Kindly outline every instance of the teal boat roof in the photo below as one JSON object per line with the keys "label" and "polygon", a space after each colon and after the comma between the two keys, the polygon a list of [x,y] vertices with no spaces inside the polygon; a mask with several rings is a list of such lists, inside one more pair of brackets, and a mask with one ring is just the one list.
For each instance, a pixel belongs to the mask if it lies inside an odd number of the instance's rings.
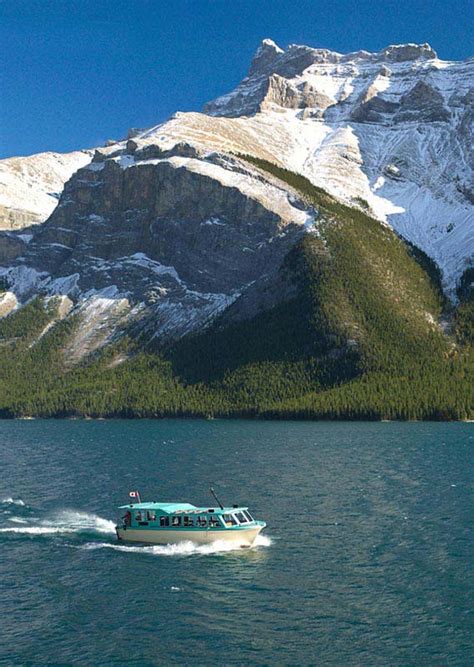
{"label": "teal boat roof", "polygon": [[134,509],[149,510],[162,511],[170,514],[178,512],[208,512],[211,508],[216,514],[233,512],[241,510],[247,510],[247,507],[228,507],[223,509],[219,508],[201,507],[197,507],[189,503],[174,503],[152,502],[143,502],[139,503],[132,503],[120,506],[119,509]]}
{"label": "teal boat roof", "polygon": [[126,505],[120,506],[120,509],[131,508],[149,510],[163,510],[166,512],[173,513],[180,510],[188,510],[197,509],[194,505],[187,503],[172,503],[150,502],[142,502],[140,503],[131,503]]}

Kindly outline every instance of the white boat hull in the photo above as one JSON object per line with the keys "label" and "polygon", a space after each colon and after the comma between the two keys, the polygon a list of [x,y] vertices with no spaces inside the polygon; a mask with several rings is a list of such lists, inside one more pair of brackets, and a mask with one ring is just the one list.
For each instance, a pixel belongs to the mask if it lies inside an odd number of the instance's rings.
{"label": "white boat hull", "polygon": [[192,542],[196,544],[207,544],[218,541],[222,541],[233,544],[237,547],[251,547],[257,536],[261,531],[264,526],[256,525],[247,529],[209,530],[143,530],[132,528],[116,528],[117,538],[122,541],[143,543],[150,544],[178,544],[184,542]]}

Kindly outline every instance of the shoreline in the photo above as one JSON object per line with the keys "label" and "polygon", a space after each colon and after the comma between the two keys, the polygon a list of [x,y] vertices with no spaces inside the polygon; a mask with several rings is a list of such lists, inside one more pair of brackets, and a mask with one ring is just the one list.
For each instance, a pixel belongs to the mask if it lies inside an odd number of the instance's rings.
{"label": "shoreline", "polygon": [[195,415],[151,416],[122,416],[115,416],[35,416],[0,416],[0,421],[95,421],[153,421],[168,421],[172,420],[183,421],[190,421],[190,420],[207,422],[214,421],[224,421],[277,422],[281,421],[292,422],[310,422],[379,423],[474,423],[474,419],[392,419],[370,418],[364,415],[359,418],[329,417],[293,417],[289,416],[273,417],[251,416],[247,415],[237,416],[224,416],[218,415],[210,417]]}

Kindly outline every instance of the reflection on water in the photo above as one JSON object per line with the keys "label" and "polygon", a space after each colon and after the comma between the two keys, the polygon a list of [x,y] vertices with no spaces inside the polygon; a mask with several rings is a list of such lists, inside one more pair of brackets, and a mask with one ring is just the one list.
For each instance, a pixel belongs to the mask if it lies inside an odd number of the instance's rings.
{"label": "reflection on water", "polygon": [[[8,664],[160,664],[345,664],[384,665],[431,664],[471,664],[471,613],[473,545],[471,531],[474,427],[467,424],[349,424],[228,421],[97,422],[41,421],[0,423],[0,454],[3,470],[0,482],[0,588],[3,612],[0,657]],[[253,514],[270,524],[252,549],[230,549],[228,544],[149,546],[117,544],[114,533],[117,506],[127,501],[127,491],[138,487],[143,499],[208,503],[207,489],[211,481],[227,503],[248,504]]]}

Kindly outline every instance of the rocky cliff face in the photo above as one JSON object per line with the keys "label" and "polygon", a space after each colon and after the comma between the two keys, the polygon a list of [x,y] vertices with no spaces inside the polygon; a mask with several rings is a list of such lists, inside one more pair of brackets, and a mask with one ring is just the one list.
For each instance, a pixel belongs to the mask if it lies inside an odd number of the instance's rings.
{"label": "rocky cliff face", "polygon": [[[323,94],[323,88],[336,88],[335,81],[327,80],[327,87],[315,78],[321,76],[353,79],[360,76],[362,68],[365,79],[375,74],[390,76],[392,72],[388,66],[393,64],[398,71],[405,69],[407,72],[414,67],[406,67],[406,63],[423,65],[426,61],[439,62],[435,51],[427,44],[420,45],[412,44],[390,46],[378,53],[372,53],[361,51],[344,55],[324,49],[317,49],[299,45],[290,45],[286,51],[277,46],[272,40],[265,39],[254,56],[248,75],[232,93],[223,96],[205,105],[204,112],[215,115],[238,116],[258,112],[269,94],[273,94],[276,87],[284,81],[289,88],[302,91],[305,89],[309,92],[307,98],[303,95],[300,100],[300,108],[319,107],[310,93],[313,92]],[[350,95],[328,95],[327,99],[332,99],[332,104],[345,100]],[[286,107],[285,99],[273,100],[281,106]],[[295,108],[291,102],[288,108]]]}
{"label": "rocky cliff face", "polygon": [[[83,352],[90,352],[110,338],[103,333],[106,328],[111,336],[119,327],[135,322],[147,331],[149,337],[176,337],[202,326],[235,301],[248,286],[277,270],[283,258],[299,236],[314,223],[316,213],[276,179],[262,173],[235,157],[212,154],[183,158],[183,147],[179,145],[161,158],[149,158],[150,150],[127,153],[120,149],[109,157],[98,153],[94,162],[78,171],[66,185],[58,206],[48,221],[39,228],[29,242],[10,250],[9,259],[16,254],[16,261],[1,271],[9,287],[9,304],[13,308],[12,294],[22,302],[36,294],[69,296],[77,302],[76,310],[85,321],[107,320],[95,342],[89,338]],[[9,235],[8,243],[20,243]]]}
{"label": "rocky cliff face", "polygon": [[[135,324],[150,337],[162,340],[202,328],[230,306],[242,316],[284,296],[275,287],[270,295],[265,288],[277,275],[284,257],[301,235],[318,232],[318,211],[313,210],[286,184],[242,160],[237,154],[250,154],[297,172],[352,206],[363,207],[426,252],[441,266],[445,290],[451,295],[472,259],[473,243],[473,60],[458,63],[442,62],[428,44],[391,46],[374,55],[363,51],[345,55],[304,46],[291,46],[285,51],[266,39],[257,51],[247,77],[233,92],[208,104],[203,113],[177,114],[165,123],[145,131],[132,131],[128,140],[98,149],[93,157],[87,152],[45,159],[41,156],[3,161],[3,173],[14,174],[18,185],[8,187],[9,209],[21,212],[2,224],[9,230],[0,235],[0,273],[8,288],[1,297],[4,314],[37,293],[67,297],[85,324],[72,352],[77,359],[111,339],[124,325]],[[41,222],[48,206],[53,212],[45,222],[22,232],[11,228]],[[51,180],[50,161],[64,165],[61,174]],[[41,206],[24,194],[30,182]],[[30,160],[39,165],[40,177],[27,169]],[[56,209],[51,193],[62,191]]]}

